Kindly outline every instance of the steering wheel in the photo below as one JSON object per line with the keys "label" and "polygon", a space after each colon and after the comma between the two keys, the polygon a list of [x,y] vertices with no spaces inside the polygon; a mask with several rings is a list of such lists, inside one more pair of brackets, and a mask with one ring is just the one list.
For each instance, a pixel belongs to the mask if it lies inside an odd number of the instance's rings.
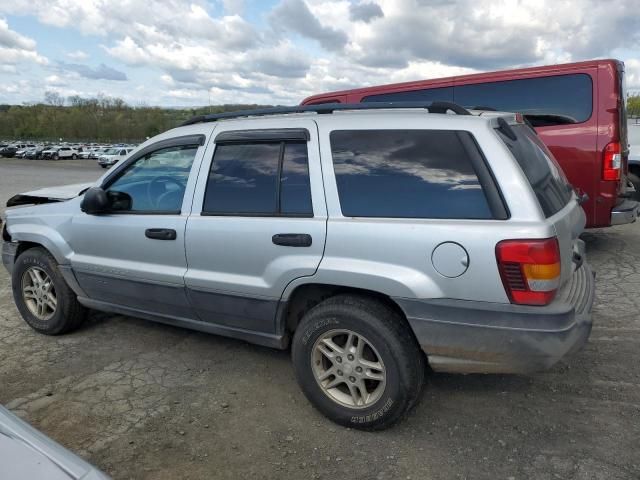
{"label": "steering wheel", "polygon": [[[161,205],[161,201],[168,195],[175,193],[175,191],[166,189],[166,185],[168,182],[173,183],[179,187],[179,191],[184,191],[184,186],[180,181],[173,177],[167,176],[159,176],[152,179],[147,185],[147,198],[150,205],[157,209]],[[157,191],[161,187],[163,191]]]}

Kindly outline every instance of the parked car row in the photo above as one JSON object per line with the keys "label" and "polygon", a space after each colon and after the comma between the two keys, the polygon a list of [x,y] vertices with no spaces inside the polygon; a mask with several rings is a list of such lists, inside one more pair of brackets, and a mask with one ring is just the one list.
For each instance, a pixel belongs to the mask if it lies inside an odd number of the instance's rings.
{"label": "parked car row", "polygon": [[52,144],[48,143],[44,144],[12,142],[13,143],[0,143],[0,157],[13,158],[22,158],[34,160],[83,159],[92,159],[99,160],[99,164],[104,168],[109,167],[128,154],[135,148],[135,146],[122,144],[112,145],[84,144]]}

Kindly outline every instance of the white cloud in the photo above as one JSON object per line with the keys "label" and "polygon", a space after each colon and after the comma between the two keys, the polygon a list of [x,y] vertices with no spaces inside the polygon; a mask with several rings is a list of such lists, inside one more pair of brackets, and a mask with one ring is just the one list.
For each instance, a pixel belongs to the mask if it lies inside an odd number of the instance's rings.
{"label": "white cloud", "polygon": [[14,65],[23,62],[33,62],[44,65],[48,63],[47,59],[36,52],[36,42],[32,39],[22,35],[10,29],[6,20],[0,18],[0,62],[5,65]]}
{"label": "white cloud", "polygon": [[[296,103],[308,95],[324,91],[528,65],[575,61],[626,52],[628,89],[640,88],[640,12],[634,0],[618,0],[615,5],[597,0],[576,0],[569,2],[545,0],[283,0],[259,13],[266,23],[250,23],[245,0],[217,0],[214,8],[204,0],[14,0],[0,4],[0,14],[36,15],[40,23],[67,28],[94,42],[97,35],[104,51],[113,59],[114,66],[80,67],[89,57],[82,49],[65,53],[67,61],[47,68],[42,78],[60,73],[60,65],[72,65],[64,76],[74,90],[92,93],[96,81],[110,94],[129,99],[145,95],[144,102],[207,103],[209,91],[214,102]],[[27,62],[44,65],[48,61],[38,53],[33,40],[11,30],[0,17],[0,75],[9,75],[18,63]],[[144,71],[143,79],[152,75],[158,80],[138,90],[133,69]],[[123,81],[106,83],[103,79],[117,77]]]}
{"label": "white cloud", "polygon": [[57,75],[50,75],[45,78],[45,83],[49,86],[66,86],[68,82],[64,80],[64,79]]}
{"label": "white cloud", "polygon": [[84,61],[88,59],[89,55],[85,52],[81,50],[77,50],[72,52],[69,52],[65,55],[70,59],[76,61]]}
{"label": "white cloud", "polygon": [[222,0],[225,12],[232,15],[236,14],[241,15],[244,13],[245,8],[245,4],[244,0]]}
{"label": "white cloud", "polygon": [[640,94],[640,58],[635,58],[633,59],[626,59],[625,64],[626,83],[629,92],[632,92],[636,94]]}

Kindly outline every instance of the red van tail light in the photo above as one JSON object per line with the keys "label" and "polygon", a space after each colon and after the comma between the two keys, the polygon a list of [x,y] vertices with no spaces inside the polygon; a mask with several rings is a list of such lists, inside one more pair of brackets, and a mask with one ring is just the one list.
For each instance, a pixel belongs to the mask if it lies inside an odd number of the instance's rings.
{"label": "red van tail light", "polygon": [[621,159],[621,147],[619,142],[611,142],[605,146],[603,156],[603,165],[602,180],[617,181],[620,179]]}
{"label": "red van tail light", "polygon": [[557,237],[545,239],[519,240],[507,240],[499,242],[496,247],[496,255],[499,269],[505,290],[512,303],[526,305],[547,305],[554,299],[560,283],[560,252]]}

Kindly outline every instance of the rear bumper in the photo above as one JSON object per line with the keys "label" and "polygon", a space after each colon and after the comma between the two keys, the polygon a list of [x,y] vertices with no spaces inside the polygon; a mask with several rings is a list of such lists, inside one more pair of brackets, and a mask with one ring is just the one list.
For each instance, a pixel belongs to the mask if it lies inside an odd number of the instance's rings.
{"label": "rear bumper", "polygon": [[631,223],[635,222],[640,212],[640,203],[627,199],[613,208],[611,212],[611,225],[617,225]]}
{"label": "rear bumper", "polygon": [[525,373],[547,369],[563,357],[580,349],[587,341],[592,327],[591,310],[594,298],[595,284],[594,274],[585,262],[563,287],[552,304],[544,307],[539,307],[444,299],[427,301],[421,300],[395,299],[405,313],[422,348],[427,354],[431,368],[437,371],[464,373]]}

